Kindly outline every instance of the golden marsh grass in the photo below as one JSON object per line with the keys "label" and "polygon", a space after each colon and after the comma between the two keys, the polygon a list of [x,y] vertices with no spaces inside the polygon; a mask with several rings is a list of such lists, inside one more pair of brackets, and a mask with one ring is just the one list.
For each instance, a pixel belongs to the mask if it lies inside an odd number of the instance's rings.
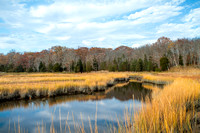
{"label": "golden marsh grass", "polygon": [[[25,74],[18,74],[19,77],[25,77],[25,79],[21,78],[22,79],[18,83],[7,84],[9,83],[3,83],[0,85],[10,85],[17,89],[17,86],[21,82],[27,81],[27,86],[31,84],[33,88],[38,89],[42,89],[46,87],[49,89],[53,89],[61,87],[59,86],[65,87],[69,85],[74,86],[89,86],[104,85],[111,80],[118,78],[132,76],[137,75],[142,76],[144,80],[160,82],[164,81],[171,84],[165,85],[163,89],[159,89],[153,86],[143,85],[147,88],[153,90],[153,95],[151,100],[147,99],[145,100],[145,104],[142,104],[139,112],[133,112],[127,109],[124,113],[124,123],[118,121],[118,128],[113,126],[110,131],[119,133],[124,132],[136,132],[143,133],[164,132],[168,133],[179,132],[193,132],[193,129],[191,119],[194,118],[196,112],[195,107],[195,101],[199,99],[200,95],[200,78],[200,70],[191,68],[175,68],[169,72],[155,73],[100,73],[76,74],[33,74],[26,77]],[[1,82],[8,82],[7,78],[13,78],[17,80],[18,76],[12,75],[3,75],[4,81]],[[90,123],[91,132],[98,132],[98,128],[96,124],[95,127],[91,127]],[[80,128],[74,127],[80,132],[84,132],[84,125],[80,125]],[[61,81],[53,82],[52,84],[52,80],[46,80],[52,77],[57,78]],[[37,82],[35,78],[39,78],[46,81],[41,82],[37,81]],[[65,75],[66,77],[64,82],[61,78]],[[191,107],[188,111],[188,103]],[[36,82],[37,83],[29,83],[28,81]],[[25,86],[24,90],[28,89]],[[134,111],[134,104],[133,109]],[[67,119],[66,124],[67,126]]]}
{"label": "golden marsh grass", "polygon": [[[194,125],[191,121],[194,117],[196,112],[194,106],[195,108],[195,101],[199,99],[200,95],[200,84],[198,76],[200,76],[200,69],[193,69],[189,68],[183,69],[181,67],[181,70],[177,72],[172,71],[168,72],[148,74],[149,73],[139,73],[140,76],[143,76],[144,79],[152,80],[173,81],[172,83],[165,86],[164,89],[158,91],[158,89],[153,87],[146,87],[153,90],[153,99],[148,101],[143,105],[140,111],[136,113],[132,116],[126,114],[126,116],[132,119],[124,119],[128,122],[125,123],[131,123],[131,126],[123,125],[119,132],[137,132],[141,133],[164,132],[169,133],[178,132],[193,132]],[[192,106],[188,110],[188,104]]]}
{"label": "golden marsh grass", "polygon": [[79,90],[84,88],[88,88],[92,89],[96,87],[97,88],[106,87],[106,86],[108,82],[112,82],[117,78],[128,78],[128,73],[124,72],[124,73],[117,72],[119,73],[101,72],[96,72],[91,73],[86,73],[80,74],[82,73],[74,74],[54,73],[45,73],[29,74],[25,73],[15,74],[2,74],[0,77],[0,95],[4,95],[3,93],[9,94],[18,93],[21,95],[25,94],[30,91],[34,91],[39,94],[42,90],[44,94],[45,93],[56,91],[67,91],[67,89],[75,88],[75,89]]}

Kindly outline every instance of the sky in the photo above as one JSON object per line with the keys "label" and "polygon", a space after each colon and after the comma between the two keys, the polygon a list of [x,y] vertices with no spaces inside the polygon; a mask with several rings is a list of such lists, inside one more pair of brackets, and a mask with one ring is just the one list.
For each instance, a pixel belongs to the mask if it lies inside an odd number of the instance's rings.
{"label": "sky", "polygon": [[193,38],[200,37],[200,0],[0,0],[0,53],[7,53],[13,49],[14,49],[18,52],[32,52],[39,51],[50,48],[53,46],[65,46],[69,48],[88,47],[94,47],[115,48],[122,45],[133,47],[137,47],[155,42],[158,38],[163,36],[168,37],[172,40],[179,38]]}

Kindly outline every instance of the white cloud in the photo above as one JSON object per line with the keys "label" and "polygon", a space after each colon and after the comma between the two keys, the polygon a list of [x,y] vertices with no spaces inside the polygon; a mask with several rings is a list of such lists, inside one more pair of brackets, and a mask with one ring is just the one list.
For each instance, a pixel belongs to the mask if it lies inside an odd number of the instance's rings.
{"label": "white cloud", "polygon": [[164,5],[153,6],[139,12],[137,12],[128,16],[128,19],[133,20],[133,22],[137,24],[146,23],[154,23],[163,21],[175,16],[179,15],[181,13],[180,11],[184,8],[179,6],[175,6],[169,5],[168,3]]}
{"label": "white cloud", "polygon": [[56,41],[57,40],[65,41],[70,39],[72,37],[68,36],[59,36],[61,37],[56,37]]}
{"label": "white cloud", "polygon": [[200,27],[196,28],[193,28],[193,26],[187,23],[180,24],[172,23],[166,23],[168,24],[164,24],[160,26],[159,27],[157,33],[157,34],[161,36],[161,35],[169,37],[172,39],[183,38],[194,38],[200,36]]}
{"label": "white cloud", "polygon": [[[5,0],[0,0],[0,17],[4,22],[0,27],[7,28],[8,32],[6,38],[0,34],[0,48],[2,49],[17,48],[23,51],[35,50],[36,51],[48,48],[55,45],[63,45],[76,48],[80,45],[92,47],[116,47],[122,45],[128,45],[139,46],[150,42],[144,42],[147,40],[155,40],[161,36],[177,37],[181,36],[192,37],[199,34],[200,9],[199,8],[191,10],[188,15],[182,17],[182,23],[174,23],[175,17],[183,15],[183,11],[184,5],[179,5],[186,0],[117,0],[81,0],[77,1],[71,0],[52,0],[47,4],[26,5],[28,1],[14,0],[9,1]],[[183,27],[185,31],[179,30]]]}
{"label": "white cloud", "polygon": [[185,16],[184,21],[193,25],[193,26],[197,26],[195,25],[200,26],[200,8],[196,8],[196,9],[191,10],[189,14]]}
{"label": "white cloud", "polygon": [[167,23],[163,24],[158,27],[157,34],[164,35],[165,35],[173,39],[180,38],[184,38],[182,37],[188,38],[188,37],[192,38],[200,36],[200,14],[200,8],[197,8],[190,11],[189,14],[185,15],[186,16],[182,19],[182,23]]}
{"label": "white cloud", "polygon": [[91,46],[92,44],[92,42],[85,40],[83,40],[82,43],[87,46]]}
{"label": "white cloud", "polygon": [[115,1],[111,0],[113,1],[106,1],[108,2],[102,1],[97,1],[93,2],[91,1],[79,1],[75,2],[71,1],[66,2],[62,1],[55,1],[53,4],[44,6],[32,7],[30,11],[31,15],[34,17],[43,18],[47,20],[51,19],[51,21],[70,22],[86,22],[90,20],[103,17],[104,18],[122,14],[139,9],[143,8],[148,7],[148,6],[158,2],[157,0],[119,0]]}
{"label": "white cloud", "polygon": [[146,40],[142,41],[134,42],[131,47],[133,48],[137,48],[147,44],[151,44],[156,42],[158,40],[155,39],[151,39],[153,40]]}

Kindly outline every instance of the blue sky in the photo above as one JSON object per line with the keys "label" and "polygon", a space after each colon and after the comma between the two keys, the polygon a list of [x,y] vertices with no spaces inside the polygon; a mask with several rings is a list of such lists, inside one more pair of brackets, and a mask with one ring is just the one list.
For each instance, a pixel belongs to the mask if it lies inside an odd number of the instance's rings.
{"label": "blue sky", "polygon": [[146,44],[155,42],[159,37],[164,36],[168,37],[174,40],[178,38],[191,38],[200,37],[200,0],[0,0],[0,53],[6,53],[13,49],[20,52],[27,51],[39,51],[57,45],[65,46],[70,48],[87,47],[98,47],[115,48],[121,45],[125,45],[131,47],[138,47]]}

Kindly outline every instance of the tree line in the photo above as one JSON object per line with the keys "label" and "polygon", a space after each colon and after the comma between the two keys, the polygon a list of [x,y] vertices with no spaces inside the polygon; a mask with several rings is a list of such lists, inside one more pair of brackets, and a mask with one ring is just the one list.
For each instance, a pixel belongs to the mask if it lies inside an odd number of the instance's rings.
{"label": "tree line", "polygon": [[104,70],[113,71],[134,71],[138,72],[145,71],[163,71],[167,70],[171,67],[180,65],[185,66],[193,65],[200,66],[200,39],[178,39],[173,41],[166,37],[160,37],[155,43],[146,45],[138,48],[132,48],[125,46],[121,46],[115,49],[107,48],[91,48],[81,47],[77,49],[70,49],[66,47],[55,46],[47,50],[44,50],[40,52],[28,52],[20,53],[13,50],[6,54],[0,54],[0,71],[3,72],[60,72],[64,71],[69,72],[87,72]]}

